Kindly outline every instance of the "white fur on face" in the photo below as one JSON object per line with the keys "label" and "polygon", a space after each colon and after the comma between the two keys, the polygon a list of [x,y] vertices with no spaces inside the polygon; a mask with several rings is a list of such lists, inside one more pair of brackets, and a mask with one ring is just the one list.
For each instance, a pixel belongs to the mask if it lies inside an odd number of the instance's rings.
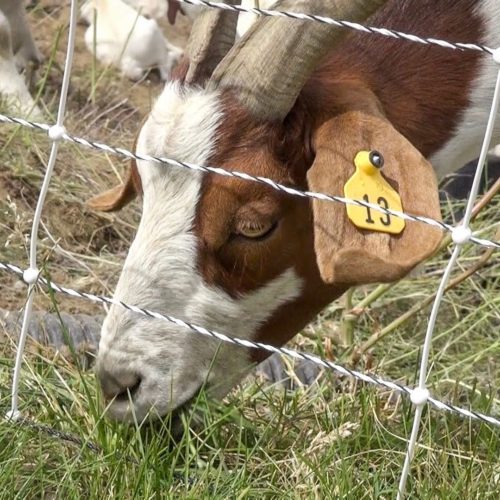
{"label": "white fur on face", "polygon": [[[197,268],[197,242],[192,227],[200,192],[202,173],[140,161],[138,165],[144,192],[143,214],[136,238],[132,245],[114,296],[127,303],[172,315],[207,328],[243,338],[252,338],[261,324],[281,305],[297,297],[302,283],[292,268],[261,288],[235,299],[219,288],[205,284]],[[141,376],[142,383],[133,400],[136,418],[143,419],[151,409],[163,415],[190,400],[206,379],[213,395],[222,396],[242,377],[250,365],[248,353],[241,348],[225,345],[163,321],[148,319],[112,306],[103,326],[98,365],[115,375],[125,371]],[[222,118],[217,94],[204,91],[185,90],[174,84],[168,84],[141,132],[137,148],[139,152],[200,164],[208,164],[216,140],[215,133]],[[116,401],[110,408],[111,415],[119,419],[131,419],[130,403]]]}
{"label": "white fur on face", "polygon": [[[439,177],[455,171],[470,161],[478,157],[485,132],[493,96],[496,79],[499,67],[493,60],[491,56],[484,56],[480,64],[480,69],[474,83],[470,98],[470,106],[463,115],[452,139],[430,159]],[[480,42],[490,47],[495,48],[500,46],[500,2],[496,0],[482,0],[477,2],[477,8],[485,26],[485,36]],[[497,119],[492,145],[500,143],[500,120]]]}

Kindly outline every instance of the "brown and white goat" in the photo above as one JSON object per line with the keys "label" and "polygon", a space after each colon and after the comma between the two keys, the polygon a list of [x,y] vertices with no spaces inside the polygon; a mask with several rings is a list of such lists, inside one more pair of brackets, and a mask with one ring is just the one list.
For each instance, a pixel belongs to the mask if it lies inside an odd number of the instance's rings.
{"label": "brown and white goat", "polygon": [[[404,211],[439,218],[435,172],[441,177],[477,156],[488,114],[498,68],[489,56],[471,51],[453,51],[342,30],[309,22],[262,18],[233,46],[236,19],[229,13],[206,11],[196,22],[188,50],[191,62],[166,86],[139,134],[136,151],[204,165],[214,165],[270,178],[298,188],[343,195],[343,186],[354,171],[353,160],[359,150],[378,149],[386,159],[384,175],[401,194]],[[400,236],[356,229],[347,219],[344,205],[289,196],[253,182],[138,161],[126,184],[100,196],[92,202],[96,208],[117,209],[140,191],[143,197],[143,215],[117,286],[116,299],[155,311],[164,312],[217,331],[282,346],[327,305],[354,284],[398,279],[434,250],[440,238],[439,231],[410,221]],[[150,413],[162,415],[187,405],[204,385],[217,397],[224,395],[264,353],[223,345],[159,320],[145,318],[112,305],[103,327],[96,369],[106,397],[112,400],[108,413],[118,420],[144,419]],[[500,46],[500,2],[496,0],[282,0],[275,5],[279,9],[316,13],[438,38]]]}

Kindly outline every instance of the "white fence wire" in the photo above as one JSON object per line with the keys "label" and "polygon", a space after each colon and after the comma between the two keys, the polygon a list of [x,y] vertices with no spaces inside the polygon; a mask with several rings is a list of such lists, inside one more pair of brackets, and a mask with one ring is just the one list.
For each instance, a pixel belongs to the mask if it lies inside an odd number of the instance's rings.
{"label": "white fence wire", "polygon": [[[158,158],[146,155],[140,155],[119,147],[114,147],[68,134],[64,128],[63,123],[74,49],[78,0],[72,0],[66,60],[56,123],[52,125],[32,122],[21,118],[0,115],[0,122],[11,123],[46,131],[52,141],[50,156],[34,217],[30,241],[29,268],[24,270],[12,264],[0,262],[0,269],[20,275],[29,286],[21,333],[19,338],[13,377],[11,408],[6,417],[13,420],[22,420],[18,404],[18,391],[23,353],[37,284],[41,283],[55,291],[103,304],[116,304],[136,313],[170,322],[199,334],[246,348],[263,349],[269,352],[282,354],[297,359],[308,360],[342,375],[353,377],[364,382],[387,388],[409,396],[415,407],[415,416],[398,489],[398,499],[403,497],[418,436],[423,407],[428,403],[438,409],[455,413],[463,417],[500,427],[500,419],[440,401],[430,395],[426,385],[431,344],[436,320],[448,280],[457,260],[463,245],[470,242],[494,249],[500,248],[499,242],[479,238],[473,235],[469,226],[474,203],[477,197],[482,172],[490,145],[492,134],[500,103],[500,70],[498,75],[488,122],[473,184],[462,223],[456,227],[428,218],[385,209],[377,205],[322,193],[305,192],[279,184],[268,178],[251,176],[241,172],[224,170],[216,167],[189,164],[170,158]],[[139,159],[221,175],[235,177],[264,184],[293,195],[362,206],[398,217],[431,225],[450,232],[455,246],[439,286],[429,319],[419,370],[418,387],[412,388],[370,374],[358,372],[313,355],[244,339],[239,339],[223,333],[216,332],[169,315],[151,311],[110,298],[78,291],[58,285],[41,276],[37,266],[37,241],[41,213],[57,156],[59,143],[61,139],[102,151]],[[411,34],[314,15],[249,8],[202,0],[179,0],[189,4],[261,15],[281,17],[318,22],[371,34],[381,35],[423,44],[430,44],[449,49],[481,51],[492,56],[500,64],[499,52],[483,45],[453,42],[431,38],[422,38]]]}
{"label": "white fence wire", "polygon": [[241,13],[246,13],[270,17],[279,17],[298,20],[317,22],[343,28],[354,30],[365,33],[379,35],[395,39],[404,40],[425,45],[436,45],[440,47],[455,50],[470,50],[483,52],[493,54],[495,50],[484,45],[478,44],[455,42],[434,38],[422,37],[412,34],[390,29],[363,25],[359,23],[334,19],[330,17],[287,11],[281,11],[246,7],[239,5],[233,5],[220,2],[214,2],[206,0],[178,0],[182,3],[202,7],[214,8]]}
{"label": "white fence wire", "polygon": [[[117,147],[69,134],[64,128],[58,139],[70,142],[96,150],[121,156],[131,159],[141,160],[219,175],[226,177],[233,177],[266,185],[276,190],[295,196],[306,198],[316,199],[327,202],[334,202],[364,207],[388,215],[410,221],[426,224],[450,233],[455,240],[461,240],[466,235],[469,241],[483,247],[500,249],[500,242],[481,238],[472,234],[464,233],[462,226],[456,227],[438,220],[395,210],[362,200],[352,199],[320,192],[302,191],[293,187],[278,183],[272,179],[260,176],[255,176],[242,172],[223,169],[219,167],[201,165],[179,161],[175,159],[163,157],[157,157],[145,154],[135,153],[121,147]],[[48,132],[49,136],[53,133],[53,127],[48,124],[32,122],[23,118],[8,116],[0,113],[0,122],[16,124],[29,128]]]}
{"label": "white fence wire", "polygon": [[[280,354],[295,359],[306,360],[344,376],[348,376],[366,383],[382,387],[415,398],[415,390],[418,394],[418,387],[414,389],[393,381],[388,381],[369,373],[364,373],[345,367],[326,359],[307,353],[300,352],[285,347],[281,348],[264,343],[239,338],[205,328],[170,315],[157,312],[131,305],[117,299],[75,290],[70,288],[61,286],[49,280],[42,276],[38,276],[37,282],[42,284],[49,289],[53,291],[104,305],[115,305],[141,315],[175,324],[192,332],[227,343],[253,349],[261,349],[274,354]],[[457,415],[500,427],[500,419],[495,417],[459,407],[439,400],[429,395],[428,402],[438,409],[448,411]],[[17,266],[0,262],[0,269],[24,277],[26,272]]]}

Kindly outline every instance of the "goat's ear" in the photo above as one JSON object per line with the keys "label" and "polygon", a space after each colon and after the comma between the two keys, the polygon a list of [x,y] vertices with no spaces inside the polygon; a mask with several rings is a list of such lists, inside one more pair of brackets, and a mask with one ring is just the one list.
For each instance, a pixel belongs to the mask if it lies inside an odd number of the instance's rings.
{"label": "goat's ear", "polygon": [[[356,171],[354,160],[359,151],[378,150],[386,161],[381,174],[392,188],[399,194],[404,212],[440,220],[440,212],[437,183],[432,167],[413,146],[384,119],[356,111],[348,111],[322,124],[312,136],[316,157],[307,175],[310,190],[344,197],[344,186]],[[314,219],[314,242],[318,267],[324,282],[352,285],[377,282],[390,282],[401,278],[420,262],[435,251],[441,240],[441,230],[419,222],[405,221],[405,227],[398,235],[357,227],[348,217],[346,204],[313,199],[312,203]],[[360,216],[366,224],[371,221],[380,222],[379,226],[394,222],[394,218],[373,210],[369,211],[363,208]],[[355,181],[358,199],[367,199],[372,203],[386,203],[372,192],[362,195],[364,187]]]}
{"label": "goat's ear", "polygon": [[103,192],[87,201],[87,206],[94,210],[106,212],[115,211],[119,210],[135,199],[137,195],[142,193],[142,187],[140,177],[134,160],[132,162],[130,169],[128,170],[127,177],[124,183],[109,190]]}

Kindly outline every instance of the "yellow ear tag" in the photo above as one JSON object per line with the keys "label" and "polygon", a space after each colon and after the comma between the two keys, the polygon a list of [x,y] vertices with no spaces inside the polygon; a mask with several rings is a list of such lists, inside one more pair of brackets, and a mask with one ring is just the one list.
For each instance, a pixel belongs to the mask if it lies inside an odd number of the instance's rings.
{"label": "yellow ear tag", "polygon": [[[344,193],[347,198],[363,201],[380,206],[384,208],[403,212],[401,199],[399,195],[382,176],[380,171],[384,163],[382,155],[376,151],[360,151],[354,159],[356,170],[346,183],[344,187]],[[359,228],[399,235],[405,227],[405,220],[394,216],[365,207],[350,205],[346,205],[348,218]]]}

